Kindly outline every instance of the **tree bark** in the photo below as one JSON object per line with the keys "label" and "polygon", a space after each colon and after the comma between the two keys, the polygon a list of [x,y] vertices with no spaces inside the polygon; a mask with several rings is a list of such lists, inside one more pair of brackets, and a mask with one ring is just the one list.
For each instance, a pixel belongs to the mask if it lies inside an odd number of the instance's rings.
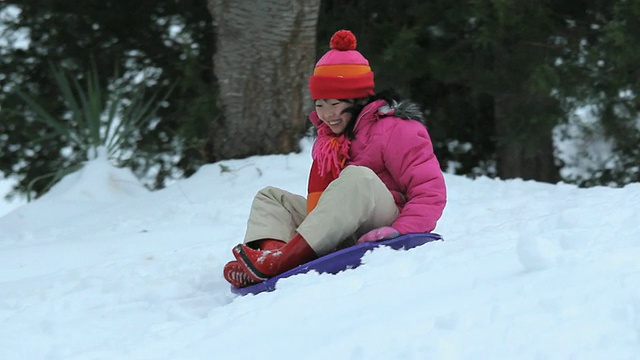
{"label": "tree bark", "polygon": [[[521,178],[525,180],[533,180],[552,183],[559,182],[559,173],[555,162],[551,129],[540,128],[536,129],[531,126],[517,126],[522,122],[517,120],[519,115],[517,106],[512,106],[518,99],[516,97],[502,94],[494,97],[497,144],[497,174],[502,179]],[[521,93],[520,97],[527,97]]]}
{"label": "tree bark", "polygon": [[316,30],[320,0],[209,0],[209,9],[213,17],[216,36],[216,50],[213,57],[214,71],[218,85],[218,106],[221,114],[212,124],[210,136],[205,147],[205,156],[210,162],[231,158],[238,158],[262,154],[287,153],[299,150],[298,140],[307,128],[307,114],[312,109],[307,84],[315,62]]}

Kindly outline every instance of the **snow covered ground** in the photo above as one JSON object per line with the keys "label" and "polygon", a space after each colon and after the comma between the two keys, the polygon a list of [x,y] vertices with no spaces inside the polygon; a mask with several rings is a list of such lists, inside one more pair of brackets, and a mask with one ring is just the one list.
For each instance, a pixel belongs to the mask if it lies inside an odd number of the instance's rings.
{"label": "snow covered ground", "polygon": [[620,189],[602,188],[579,189],[574,186],[446,176],[450,201],[436,231],[446,240],[399,252],[382,248],[366,254],[364,266],[336,275],[305,274],[280,281],[276,292],[240,297],[231,294],[221,274],[223,265],[232,258],[230,248],[242,239],[252,197],[259,188],[272,184],[304,195],[310,158],[307,142],[304,153],[227,161],[202,167],[195,175],[158,192],[147,192],[130,173],[98,159],[62,181],[50,193],[0,218],[0,359],[474,359],[640,359],[640,183]]}

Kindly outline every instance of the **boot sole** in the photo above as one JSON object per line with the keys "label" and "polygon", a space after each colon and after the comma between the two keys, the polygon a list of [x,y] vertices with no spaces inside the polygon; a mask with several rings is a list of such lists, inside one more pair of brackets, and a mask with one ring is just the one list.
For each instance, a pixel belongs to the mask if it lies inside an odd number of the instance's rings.
{"label": "boot sole", "polygon": [[224,278],[233,286],[237,288],[241,288],[257,284],[258,282],[251,278],[251,276],[245,271],[243,266],[238,261],[237,264],[229,264],[225,266],[224,271]]}

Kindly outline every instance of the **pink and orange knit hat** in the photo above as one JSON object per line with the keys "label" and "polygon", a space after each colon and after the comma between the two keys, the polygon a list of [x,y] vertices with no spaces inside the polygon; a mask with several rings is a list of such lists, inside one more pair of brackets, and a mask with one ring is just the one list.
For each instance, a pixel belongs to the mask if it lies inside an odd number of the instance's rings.
{"label": "pink and orange knit hat", "polygon": [[370,68],[368,60],[359,52],[355,50],[357,44],[355,36],[350,30],[339,30],[331,37],[330,44],[331,50],[324,54],[316,64],[313,74],[310,78],[309,87],[312,100],[323,99],[347,99],[362,98],[374,94],[374,75]]}

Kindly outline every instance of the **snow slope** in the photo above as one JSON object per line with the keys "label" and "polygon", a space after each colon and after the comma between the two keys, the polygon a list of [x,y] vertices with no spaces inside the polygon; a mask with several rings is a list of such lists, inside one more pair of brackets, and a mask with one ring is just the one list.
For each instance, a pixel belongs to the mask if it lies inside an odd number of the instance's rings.
{"label": "snow slope", "polygon": [[552,185],[520,180],[503,181],[446,176],[450,201],[436,231],[446,239],[401,253],[384,248],[366,254],[363,267],[335,275],[304,274],[280,281],[276,292],[240,297],[231,294],[221,274],[223,265],[232,258],[230,248],[242,239],[252,197],[262,186],[273,185],[304,195],[310,159],[308,142],[302,154],[256,157],[203,166],[195,175],[156,193],[145,190],[128,171],[115,168],[103,160],[95,160],[56,186],[50,193],[0,218],[0,359],[507,359],[640,359],[640,183],[620,189],[602,188],[579,189],[565,184]]}

